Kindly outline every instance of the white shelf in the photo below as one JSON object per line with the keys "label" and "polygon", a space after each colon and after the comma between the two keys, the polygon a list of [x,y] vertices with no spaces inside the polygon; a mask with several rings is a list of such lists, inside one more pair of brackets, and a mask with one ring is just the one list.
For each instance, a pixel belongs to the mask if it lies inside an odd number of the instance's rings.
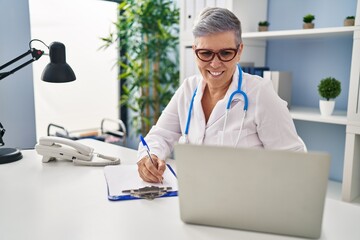
{"label": "white shelf", "polygon": [[334,113],[330,116],[321,116],[320,113],[319,108],[300,107],[296,106],[291,106],[290,111],[291,115],[294,120],[299,120],[315,122],[326,123],[344,125],[348,124],[347,123],[347,115],[346,111],[334,111]]}
{"label": "white shelf", "polygon": [[307,29],[289,30],[274,31],[260,32],[246,32],[242,34],[242,39],[257,39],[262,40],[279,39],[304,38],[324,37],[335,36],[348,35],[352,35],[355,30],[360,30],[360,26],[350,26],[348,27],[344,27],[322,28]]}

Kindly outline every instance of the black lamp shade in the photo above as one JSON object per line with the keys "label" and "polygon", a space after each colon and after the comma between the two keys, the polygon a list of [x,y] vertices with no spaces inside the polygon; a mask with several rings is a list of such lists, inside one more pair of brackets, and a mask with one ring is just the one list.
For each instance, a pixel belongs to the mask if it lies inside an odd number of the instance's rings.
{"label": "black lamp shade", "polygon": [[59,83],[69,82],[73,81],[77,78],[76,77],[71,67],[66,63],[65,46],[65,45],[59,42],[53,42],[50,46],[49,54],[50,56],[50,62],[45,68],[42,74],[42,75],[41,79],[46,82]]}

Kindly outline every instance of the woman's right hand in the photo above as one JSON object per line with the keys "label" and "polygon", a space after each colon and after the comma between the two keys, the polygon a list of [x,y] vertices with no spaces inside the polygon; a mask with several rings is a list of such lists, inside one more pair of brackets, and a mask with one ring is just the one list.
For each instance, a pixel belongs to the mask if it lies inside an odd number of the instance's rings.
{"label": "woman's right hand", "polygon": [[151,159],[147,156],[143,157],[142,159],[137,162],[139,175],[144,181],[152,183],[162,183],[163,179],[163,174],[166,168],[166,165],[164,160],[160,160],[157,156],[152,154],[151,156],[154,163],[152,163]]}

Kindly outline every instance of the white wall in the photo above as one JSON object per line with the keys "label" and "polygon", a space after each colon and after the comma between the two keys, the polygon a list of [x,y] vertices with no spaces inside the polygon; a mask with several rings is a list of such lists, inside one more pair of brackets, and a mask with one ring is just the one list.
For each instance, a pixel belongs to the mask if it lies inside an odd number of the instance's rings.
{"label": "white wall", "polygon": [[[33,83],[32,64],[5,78],[0,81],[0,120],[7,132],[4,137],[5,147],[32,148],[35,144],[36,140],[35,135],[34,96],[33,91]],[[28,44],[30,40],[30,28],[28,0],[0,0],[0,66],[24,53],[29,49]],[[8,72],[31,58],[29,56],[0,71],[1,72]]]}
{"label": "white wall", "polygon": [[[118,99],[118,82],[117,77],[118,69],[115,65],[118,55],[115,46],[105,50],[98,50],[104,43],[99,39],[108,35],[117,17],[117,4],[112,2],[92,0],[29,0],[31,28],[31,37],[40,39],[49,45],[52,41],[58,41],[64,43],[66,47],[66,58],[68,63],[74,70],[77,80],[70,83],[56,84],[40,81],[42,71],[49,60],[48,56],[44,56],[33,64],[34,74],[35,102],[37,137],[46,135],[47,126],[50,122],[63,126],[70,131],[92,128],[99,128],[102,117],[119,118]],[[42,49],[47,49],[37,42],[34,47]]]}

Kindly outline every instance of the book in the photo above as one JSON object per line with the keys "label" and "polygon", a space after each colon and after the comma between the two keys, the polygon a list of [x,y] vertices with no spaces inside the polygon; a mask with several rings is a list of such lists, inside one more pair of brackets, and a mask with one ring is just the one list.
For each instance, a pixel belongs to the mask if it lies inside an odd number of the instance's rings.
{"label": "book", "polygon": [[246,73],[252,74],[253,75],[257,75],[263,77],[263,75],[264,71],[268,71],[269,69],[269,67],[249,67],[245,66],[243,67],[242,65],[242,71]]}

